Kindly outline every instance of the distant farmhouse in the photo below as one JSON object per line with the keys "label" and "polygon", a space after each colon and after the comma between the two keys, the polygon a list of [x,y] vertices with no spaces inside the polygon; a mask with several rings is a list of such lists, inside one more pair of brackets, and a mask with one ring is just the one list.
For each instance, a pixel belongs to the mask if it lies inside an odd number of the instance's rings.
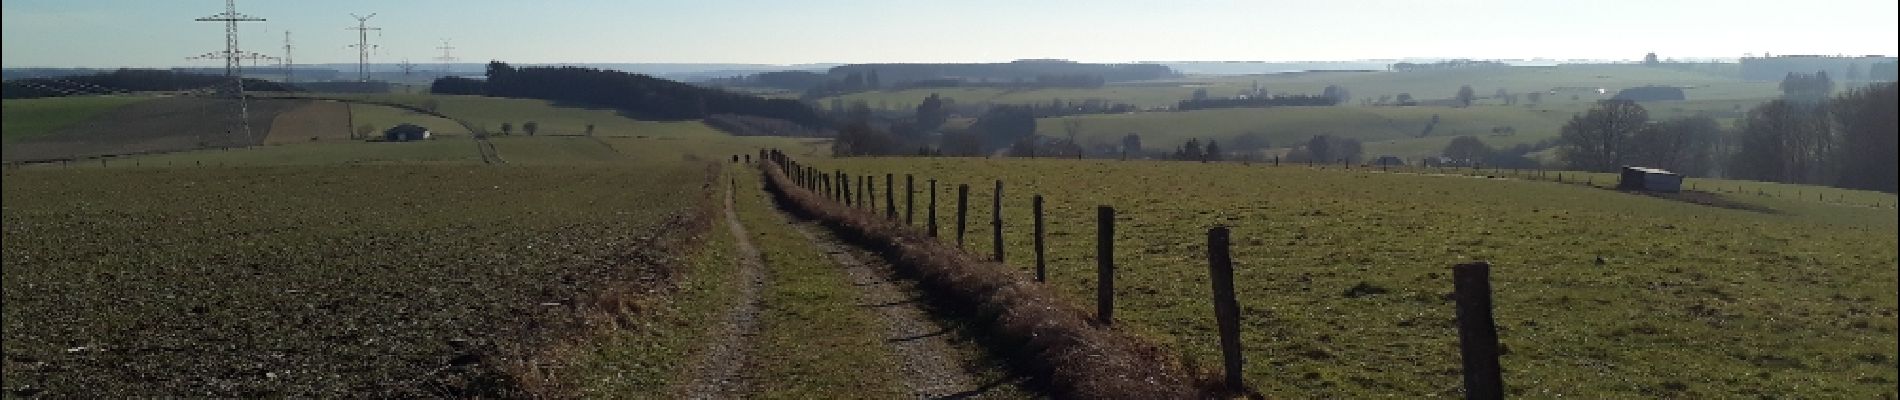
{"label": "distant farmhouse", "polygon": [[402,123],[390,128],[384,132],[384,141],[393,142],[398,142],[424,140],[431,138],[431,133],[428,129],[414,124],[406,123]]}

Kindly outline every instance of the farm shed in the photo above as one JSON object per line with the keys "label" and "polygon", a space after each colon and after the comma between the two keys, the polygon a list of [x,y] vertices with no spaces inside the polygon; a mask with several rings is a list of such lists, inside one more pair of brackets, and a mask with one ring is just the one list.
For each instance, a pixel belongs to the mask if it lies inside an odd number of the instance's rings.
{"label": "farm shed", "polygon": [[1665,170],[1641,167],[1626,166],[1622,169],[1618,186],[1618,190],[1638,190],[1658,192],[1668,192],[1672,193],[1680,191],[1682,177],[1675,173]]}
{"label": "farm shed", "polygon": [[414,124],[406,123],[402,123],[390,128],[384,132],[384,137],[385,141],[409,141],[429,139],[431,135],[429,130],[423,127]]}

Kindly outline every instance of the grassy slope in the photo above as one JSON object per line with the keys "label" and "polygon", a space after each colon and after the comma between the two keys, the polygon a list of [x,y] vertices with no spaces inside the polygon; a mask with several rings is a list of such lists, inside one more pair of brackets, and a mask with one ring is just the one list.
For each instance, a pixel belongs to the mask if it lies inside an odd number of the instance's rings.
{"label": "grassy slope", "polygon": [[354,123],[353,130],[365,125],[372,127],[372,136],[380,136],[383,131],[400,123],[410,123],[425,127],[434,135],[468,135],[467,129],[454,121],[442,118],[417,113],[402,109],[390,107],[364,104],[350,104],[350,118]]}
{"label": "grassy slope", "polygon": [[[1271,93],[1318,94],[1328,85],[1344,85],[1357,99],[1409,93],[1420,99],[1452,98],[1460,85],[1471,84],[1480,97],[1489,97],[1499,87],[1515,93],[1566,87],[1606,89],[1606,93],[1567,91],[1545,96],[1543,102],[1534,106],[1504,106],[1497,100],[1481,99],[1474,108],[1413,107],[1409,108],[1359,107],[1355,99],[1340,107],[1211,110],[1181,113],[1150,112],[1122,115],[1090,115],[1039,120],[1038,134],[1065,138],[1064,119],[1081,120],[1084,143],[1118,143],[1122,134],[1139,133],[1150,148],[1174,148],[1190,138],[1225,140],[1243,133],[1257,132],[1268,135],[1273,146],[1284,147],[1302,143],[1313,135],[1324,134],[1357,138],[1365,142],[1367,155],[1397,155],[1409,159],[1438,154],[1450,138],[1461,135],[1477,135],[1496,148],[1555,137],[1564,121],[1622,88],[1649,85],[1687,86],[1688,101],[1645,103],[1654,118],[1707,114],[1730,119],[1749,107],[1779,94],[1774,83],[1748,82],[1709,73],[1632,65],[1580,65],[1544,68],[1473,69],[1413,72],[1338,72],[1240,76],[1192,76],[1174,80],[1109,85],[1098,89],[1058,89],[1012,90],[996,88],[953,88],[871,92],[841,96],[847,101],[865,100],[874,107],[881,103],[892,109],[911,107],[933,92],[963,103],[1048,103],[1052,100],[1104,99],[1150,107],[1169,107],[1201,88],[1216,96],[1230,96],[1251,90],[1255,82]],[[1430,137],[1414,138],[1434,113],[1443,119]],[[1492,127],[1510,126],[1519,133],[1512,136],[1488,136]]]}
{"label": "grassy slope", "polygon": [[[1447,266],[1465,260],[1493,261],[1507,381],[1518,395],[1604,397],[1793,395],[1799,393],[1844,397],[1870,397],[1893,392],[1895,348],[1896,215],[1895,210],[1788,202],[1779,215],[1729,210],[1552,183],[1184,163],[1084,162],[1051,160],[859,159],[816,163],[854,173],[910,172],[941,180],[943,224],[952,225],[955,183],[972,183],[972,250],[987,254],[989,180],[1007,179],[1006,237],[1013,260],[1028,260],[1028,194],[1048,195],[1051,280],[1079,303],[1093,298],[1093,206],[1106,203],[1118,206],[1118,314],[1136,328],[1211,366],[1217,361],[1202,249],[1204,229],[1217,223],[1234,227],[1250,380],[1273,397],[1339,397],[1455,395],[1459,383]],[[1349,298],[1345,291],[1359,284],[1386,289],[1383,294]]]}
{"label": "grassy slope", "polygon": [[723,134],[697,121],[642,121],[628,118],[610,109],[561,107],[551,102],[543,100],[424,94],[348,95],[361,99],[393,102],[420,106],[429,100],[435,100],[441,113],[476,124],[493,133],[499,133],[501,123],[513,123],[517,135],[522,135],[521,124],[530,121],[538,122],[540,134],[557,135],[561,134],[576,135],[583,134],[588,123],[596,124],[595,135],[602,136],[692,137],[719,135]]}
{"label": "grassy slope", "polygon": [[[1129,133],[1140,134],[1145,147],[1174,148],[1191,138],[1210,139],[1231,143],[1232,136],[1248,133],[1265,134],[1273,147],[1301,146],[1311,136],[1325,134],[1358,139],[1365,142],[1413,138],[1420,133],[1434,115],[1441,117],[1432,136],[1475,135],[1497,144],[1511,144],[1555,136],[1557,129],[1571,114],[1554,111],[1539,111],[1491,105],[1490,107],[1446,108],[1297,107],[1254,109],[1227,109],[1184,112],[1165,112],[1107,115],[1090,115],[1038,120],[1038,134],[1066,138],[1065,120],[1079,121],[1082,132],[1079,136],[1083,143],[1118,143],[1121,137]],[[1519,135],[1508,137],[1489,137],[1489,129],[1496,126],[1514,126],[1520,131]]]}
{"label": "grassy slope", "polygon": [[[466,139],[440,139],[414,142],[377,142],[345,141],[304,143],[221,150],[204,150],[133,157],[129,159],[111,161],[110,166],[133,166],[260,165],[308,165],[420,163],[480,163],[474,142]],[[97,164],[80,163],[81,166],[96,166]]]}
{"label": "grassy slope", "polygon": [[48,134],[61,128],[86,119],[96,114],[119,106],[149,99],[148,97],[126,96],[78,96],[38,99],[7,99],[0,103],[0,113],[4,113],[4,119],[0,119],[0,141],[9,142],[25,138]]}

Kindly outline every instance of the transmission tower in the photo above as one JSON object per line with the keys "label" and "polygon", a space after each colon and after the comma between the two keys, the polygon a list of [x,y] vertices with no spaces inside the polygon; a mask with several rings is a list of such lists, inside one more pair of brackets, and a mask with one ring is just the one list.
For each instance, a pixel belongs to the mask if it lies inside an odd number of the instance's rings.
{"label": "transmission tower", "polygon": [[442,46],[435,48],[443,51],[441,56],[434,59],[442,62],[441,69],[438,73],[438,75],[444,75],[448,72],[449,66],[452,62],[458,60],[450,53],[456,48],[450,45],[450,39],[442,39]]}
{"label": "transmission tower", "polygon": [[287,30],[284,33],[284,46],[283,44],[284,55],[282,59],[282,63],[284,71],[284,76],[283,81],[286,83],[292,83],[293,66],[292,55],[293,47],[291,37],[291,32]]}
{"label": "transmission tower", "polygon": [[346,28],[346,30],[354,30],[359,32],[359,43],[353,46],[359,50],[359,81],[365,82],[369,81],[369,73],[367,67],[368,61],[372,47],[368,44],[367,31],[380,31],[381,27],[371,27],[367,26],[367,20],[374,17],[376,14],[372,13],[367,16],[359,16],[353,13],[350,15],[359,21],[358,26],[354,27]]}
{"label": "transmission tower", "polygon": [[239,49],[238,22],[258,22],[265,21],[265,19],[241,14],[236,11],[235,0],[226,0],[226,10],[222,13],[195,19],[195,21],[206,22],[224,22],[226,26],[226,49],[221,53],[209,53],[213,54],[221,54],[226,61],[225,72],[226,77],[238,77],[240,68],[240,56],[243,52]]}
{"label": "transmission tower", "polygon": [[226,0],[226,10],[222,13],[196,19],[201,22],[225,22],[226,49],[222,51],[209,53],[187,58],[197,59],[223,58],[225,62],[225,75],[232,80],[228,87],[220,87],[217,92],[234,97],[238,104],[238,121],[248,144],[254,136],[249,122],[248,103],[245,95],[241,73],[241,60],[276,59],[274,57],[252,52],[242,51],[239,46],[238,35],[238,22],[260,22],[266,19],[237,13],[234,0]]}

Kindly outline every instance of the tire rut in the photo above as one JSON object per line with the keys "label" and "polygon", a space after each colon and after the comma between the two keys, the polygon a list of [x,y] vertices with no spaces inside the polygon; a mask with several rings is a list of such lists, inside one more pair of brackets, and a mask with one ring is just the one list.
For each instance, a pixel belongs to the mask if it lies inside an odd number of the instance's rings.
{"label": "tire rut", "polygon": [[939,399],[946,398],[982,398],[985,390],[994,386],[996,382],[986,384],[966,366],[972,363],[971,354],[981,354],[980,351],[959,351],[958,346],[975,346],[955,328],[938,323],[923,307],[923,294],[912,284],[893,276],[894,271],[872,255],[865,254],[826,235],[812,233],[813,227],[785,216],[797,232],[829,256],[842,268],[859,293],[860,307],[870,308],[887,326],[884,341],[900,363],[905,384],[917,398]]}
{"label": "tire rut", "polygon": [[724,200],[724,213],[728,229],[735,239],[733,244],[739,255],[737,277],[740,281],[738,298],[721,323],[708,337],[716,338],[695,365],[692,377],[682,397],[689,399],[724,399],[745,397],[749,392],[745,374],[752,351],[751,338],[758,334],[761,303],[760,293],[767,282],[761,255],[750,239],[749,233],[740,222],[734,207],[733,191],[737,190],[736,186],[727,191]]}

